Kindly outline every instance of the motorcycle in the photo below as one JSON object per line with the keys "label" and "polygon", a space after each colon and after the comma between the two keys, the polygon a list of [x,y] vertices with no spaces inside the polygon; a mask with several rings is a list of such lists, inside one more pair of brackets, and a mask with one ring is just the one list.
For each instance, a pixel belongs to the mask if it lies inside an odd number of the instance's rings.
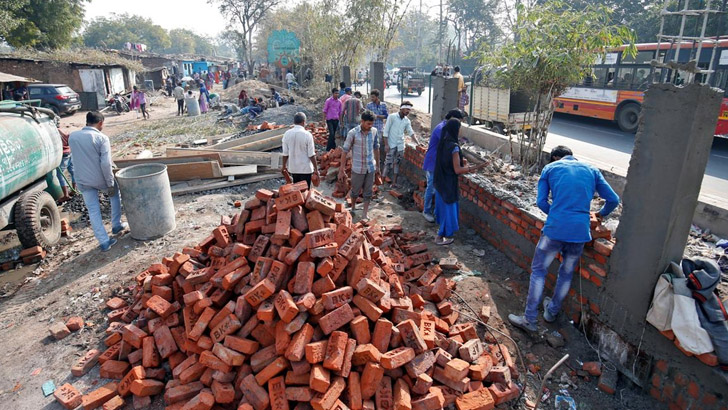
{"label": "motorcycle", "polygon": [[115,93],[114,95],[108,98],[106,102],[107,108],[112,108],[116,111],[118,115],[120,115],[125,112],[129,112],[130,108],[126,98],[118,93]]}

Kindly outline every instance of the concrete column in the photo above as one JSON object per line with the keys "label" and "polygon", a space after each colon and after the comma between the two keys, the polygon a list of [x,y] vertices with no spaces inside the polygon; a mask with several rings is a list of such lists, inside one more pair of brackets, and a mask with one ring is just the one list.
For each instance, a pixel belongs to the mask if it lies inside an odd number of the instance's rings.
{"label": "concrete column", "polygon": [[432,106],[431,129],[432,129],[443,120],[448,111],[457,107],[458,99],[458,80],[454,78],[433,77],[432,82]]}
{"label": "concrete column", "polygon": [[342,80],[346,85],[347,87],[351,87],[352,83],[351,78],[351,74],[350,67],[348,66],[343,66],[342,69]]}
{"label": "concrete column", "polygon": [[384,62],[371,62],[370,65],[369,75],[370,81],[370,89],[378,89],[380,92],[380,98],[383,102],[384,98],[384,94],[386,87],[384,77]]}
{"label": "concrete column", "polygon": [[[623,199],[623,209],[616,235],[617,241],[610,260],[609,272],[603,287],[606,306],[602,304],[600,317],[635,346],[640,340],[645,318],[658,277],[669,265],[669,261],[678,261],[682,258],[710,151],[722,98],[721,91],[702,85],[692,84],[682,88],[669,84],[652,85],[647,92],[641,112],[640,125],[630,163]],[[659,345],[667,341],[648,324],[643,345]]]}

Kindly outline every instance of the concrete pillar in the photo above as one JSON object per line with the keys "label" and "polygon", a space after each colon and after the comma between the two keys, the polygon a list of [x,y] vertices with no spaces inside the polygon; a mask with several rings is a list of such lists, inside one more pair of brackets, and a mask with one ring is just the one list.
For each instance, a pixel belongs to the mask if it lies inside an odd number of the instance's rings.
{"label": "concrete pillar", "polygon": [[457,107],[458,99],[458,80],[454,78],[433,77],[432,82],[432,110],[431,129],[432,129],[443,120],[448,111]]}
{"label": "concrete pillar", "polygon": [[[647,92],[641,112],[640,125],[630,163],[623,198],[623,209],[616,235],[617,241],[610,259],[609,271],[603,287],[606,306],[602,304],[600,317],[613,329],[635,345],[641,340],[645,317],[653,295],[653,291],[659,275],[668,267],[670,261],[678,261],[682,258],[710,151],[722,98],[721,91],[702,85],[692,84],[682,88],[669,84],[652,85]],[[655,346],[669,341],[648,325],[642,345]]]}
{"label": "concrete pillar", "polygon": [[380,92],[380,98],[383,102],[386,88],[384,77],[384,62],[371,62],[370,65],[369,75],[370,81],[370,89],[378,89]]}
{"label": "concrete pillar", "polygon": [[342,80],[346,85],[347,87],[351,87],[352,83],[351,78],[351,74],[350,67],[348,66],[343,66],[342,69]]}

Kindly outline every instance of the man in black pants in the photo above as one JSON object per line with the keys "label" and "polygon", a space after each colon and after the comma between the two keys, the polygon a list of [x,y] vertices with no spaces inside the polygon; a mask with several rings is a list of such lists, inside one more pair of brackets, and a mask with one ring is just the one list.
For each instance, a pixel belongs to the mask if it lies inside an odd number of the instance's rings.
{"label": "man in black pants", "polygon": [[299,112],[294,115],[294,124],[293,128],[285,132],[282,141],[282,148],[283,160],[281,172],[285,176],[287,172],[290,172],[294,183],[301,181],[306,181],[310,189],[312,176],[314,173],[318,178],[318,167],[315,152],[314,140],[312,134],[304,128],[306,120],[305,113]]}
{"label": "man in black pants", "polygon": [[327,125],[329,134],[326,150],[329,151],[336,148],[336,143],[335,139],[339,124],[339,120],[342,109],[342,104],[339,100],[339,92],[336,88],[332,88],[332,96],[327,99],[324,106],[323,111]]}

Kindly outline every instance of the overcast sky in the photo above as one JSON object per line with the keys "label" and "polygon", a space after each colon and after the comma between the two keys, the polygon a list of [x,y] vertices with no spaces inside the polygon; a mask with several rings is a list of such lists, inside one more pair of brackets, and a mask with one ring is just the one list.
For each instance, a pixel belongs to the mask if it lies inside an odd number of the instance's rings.
{"label": "overcast sky", "polygon": [[215,6],[208,4],[206,0],[93,0],[85,5],[86,12],[85,19],[90,20],[97,17],[108,17],[113,13],[126,13],[140,15],[151,19],[157,24],[167,29],[182,28],[190,29],[199,34],[214,37],[225,28],[226,22]]}

